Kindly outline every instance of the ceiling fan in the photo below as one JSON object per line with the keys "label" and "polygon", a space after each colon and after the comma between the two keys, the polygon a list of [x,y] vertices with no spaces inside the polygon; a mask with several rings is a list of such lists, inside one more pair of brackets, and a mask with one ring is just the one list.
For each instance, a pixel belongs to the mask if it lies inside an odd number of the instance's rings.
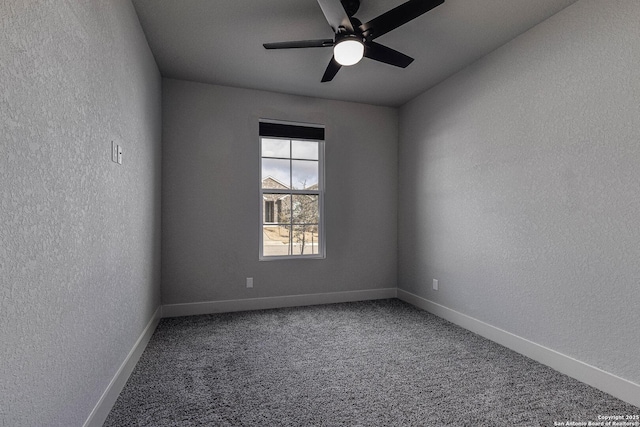
{"label": "ceiling fan", "polygon": [[262,45],[267,49],[313,48],[322,47],[334,47],[334,54],[322,78],[321,82],[327,82],[333,79],[342,66],[349,66],[357,63],[364,57],[399,67],[406,68],[414,59],[402,53],[373,41],[375,39],[391,31],[442,4],[445,0],[410,0],[363,24],[354,16],[360,5],[360,0],[317,0],[328,22],[335,34],[334,39],[327,39],[307,40],[267,43]]}

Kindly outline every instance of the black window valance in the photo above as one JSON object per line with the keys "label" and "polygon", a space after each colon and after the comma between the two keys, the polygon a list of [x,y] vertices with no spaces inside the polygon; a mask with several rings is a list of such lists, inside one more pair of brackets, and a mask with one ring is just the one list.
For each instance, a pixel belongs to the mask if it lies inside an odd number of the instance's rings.
{"label": "black window valance", "polygon": [[274,137],[294,139],[324,140],[324,127],[316,127],[308,126],[266,122],[259,122],[259,134],[263,137]]}

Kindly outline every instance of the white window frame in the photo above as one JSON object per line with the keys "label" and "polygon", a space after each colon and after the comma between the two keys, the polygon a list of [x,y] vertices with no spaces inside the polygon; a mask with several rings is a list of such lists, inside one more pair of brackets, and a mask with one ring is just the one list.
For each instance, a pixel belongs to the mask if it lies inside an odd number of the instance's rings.
{"label": "white window frame", "polygon": [[[260,203],[259,212],[259,261],[270,261],[300,259],[326,259],[326,247],[324,209],[325,177],[325,140],[311,139],[307,139],[295,137],[281,137],[265,136],[259,135],[258,139],[259,151],[258,168],[260,177],[259,182],[259,199]],[[318,195],[318,208],[319,212],[318,231],[319,242],[317,254],[264,255],[264,234],[263,225],[265,225],[264,218],[264,196],[268,194],[282,194],[286,193],[290,195]],[[301,140],[305,140],[318,142],[318,190],[280,189],[266,189],[262,187],[262,137],[272,139],[279,139],[292,141]],[[281,121],[268,119],[260,119],[260,123],[272,123],[297,126],[320,128],[324,129],[324,125],[294,122]],[[292,253],[292,241],[290,237],[289,252]],[[290,156],[290,161],[297,160],[309,160],[307,159],[297,159]],[[293,218],[291,218],[290,226],[293,227]]]}

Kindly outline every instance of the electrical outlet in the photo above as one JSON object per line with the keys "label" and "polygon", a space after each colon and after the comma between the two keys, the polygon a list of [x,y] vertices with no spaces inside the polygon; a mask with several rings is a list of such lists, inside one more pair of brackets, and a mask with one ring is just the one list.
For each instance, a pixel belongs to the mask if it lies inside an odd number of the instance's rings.
{"label": "electrical outlet", "polygon": [[249,277],[251,278],[246,278],[246,287],[249,288],[253,288],[253,278]]}
{"label": "electrical outlet", "polygon": [[433,279],[432,288],[437,291],[439,288],[438,280],[437,279]]}

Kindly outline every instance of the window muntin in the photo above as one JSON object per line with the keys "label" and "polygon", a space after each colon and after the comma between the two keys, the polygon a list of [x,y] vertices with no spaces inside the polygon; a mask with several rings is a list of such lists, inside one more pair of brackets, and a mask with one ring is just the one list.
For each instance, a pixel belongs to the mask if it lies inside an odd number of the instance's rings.
{"label": "window muntin", "polygon": [[260,137],[261,157],[261,223],[260,260],[290,258],[324,258],[323,217],[323,158],[324,140],[301,139],[307,135],[292,137],[267,135]]}

